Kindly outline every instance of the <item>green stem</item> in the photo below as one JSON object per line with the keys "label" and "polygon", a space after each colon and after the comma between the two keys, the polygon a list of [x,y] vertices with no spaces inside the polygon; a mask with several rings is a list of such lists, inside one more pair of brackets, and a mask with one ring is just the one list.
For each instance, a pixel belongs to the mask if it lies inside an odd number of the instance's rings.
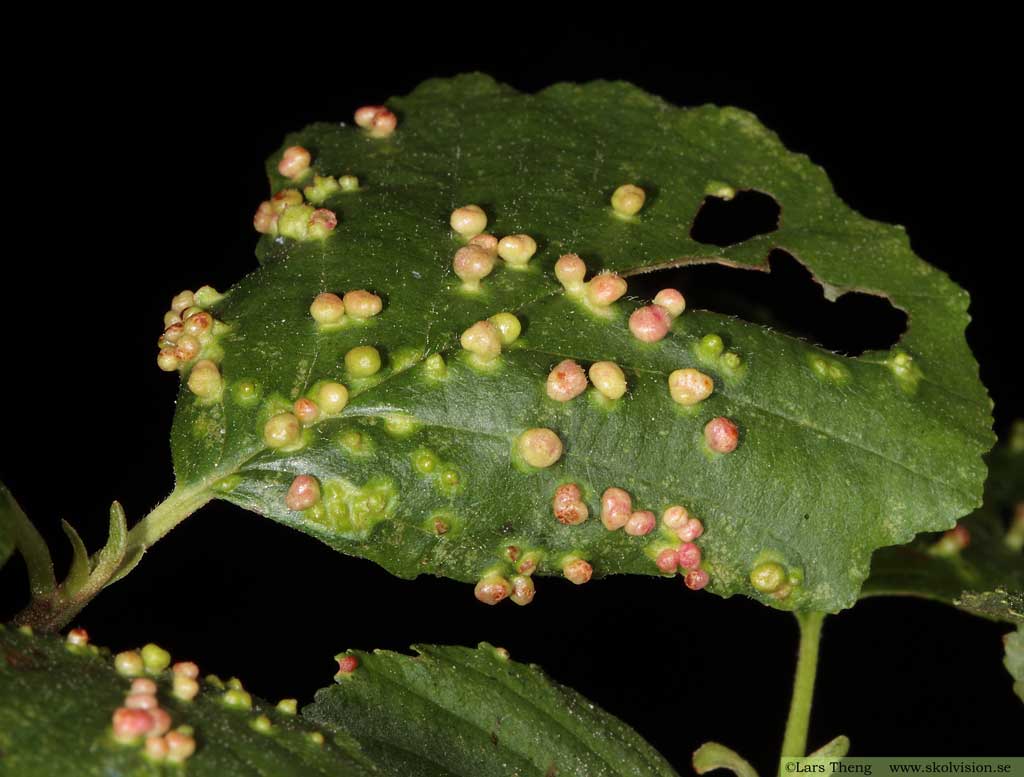
{"label": "green stem", "polygon": [[800,642],[791,703],[782,746],[782,757],[803,757],[806,753],[808,733],[819,651],[821,629],[825,614],[818,612],[795,613],[800,629]]}
{"label": "green stem", "polygon": [[[55,631],[64,627],[104,588],[128,574],[136,565],[146,550],[182,521],[212,499],[214,495],[209,489],[209,484],[205,482],[189,487],[176,489],[141,520],[122,538],[124,542],[122,552],[113,559],[103,557],[110,550],[106,548],[90,558],[91,576],[79,590],[69,591],[62,585],[46,591],[38,591],[33,581],[33,597],[29,605],[15,616],[14,622],[41,631]],[[24,554],[25,547],[19,546]]]}

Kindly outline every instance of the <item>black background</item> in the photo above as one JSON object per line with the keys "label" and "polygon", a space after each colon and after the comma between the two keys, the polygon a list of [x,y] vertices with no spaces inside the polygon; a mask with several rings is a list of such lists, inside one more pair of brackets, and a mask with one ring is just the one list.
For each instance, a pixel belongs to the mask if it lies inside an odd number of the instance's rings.
{"label": "black background", "polygon": [[[644,40],[555,30],[545,45],[514,47],[506,40],[499,63],[432,64],[377,57],[327,78],[293,70],[277,83],[270,65],[224,80],[186,75],[187,51],[115,68],[81,59],[55,90],[42,82],[26,91],[7,161],[16,173],[4,261],[3,455],[0,474],[66,564],[59,518],[72,519],[92,548],[103,542],[108,501],[117,497],[135,520],[172,488],[167,438],[178,380],[155,368],[155,341],[168,300],[178,290],[208,283],[223,289],[256,267],[251,215],[267,189],[262,164],[287,132],[314,120],[349,120],[355,107],[407,92],[426,77],[480,69],[529,92],[561,79],[625,78],[680,105],[733,104],[752,110],[791,147],[828,169],[839,195],[868,217],[905,225],[917,252],[972,293],[970,340],[994,400],[998,433],[1024,411],[1014,375],[1019,359],[1019,288],[1009,279],[1021,257],[1015,234],[1017,128],[1008,116],[1011,74],[1003,63],[956,52],[850,70],[819,59],[784,68],[771,58],[725,71],[646,62]],[[225,504],[214,502],[158,543],[132,575],[103,594],[76,619],[100,643],[119,649],[152,640],[222,676],[237,675],[259,696],[309,698],[336,671],[331,656],[345,648],[402,650],[417,642],[503,645],[519,660],[534,662],[635,727],[683,773],[693,748],[711,738],[729,744],[770,773],[787,711],[796,637],[793,618],[743,599],[690,594],[677,582],[645,578],[598,580],[582,588],[549,578],[531,607],[483,607],[467,585],[431,578],[401,582],[367,561],[340,556],[310,538]],[[928,602],[873,599],[826,621],[811,746],[845,732],[858,755],[1021,755],[1024,713],[1002,664],[1001,627]],[[23,565],[16,559],[0,575],[0,618],[15,612],[25,593]],[[773,286],[780,309],[800,302]],[[855,332],[863,324],[853,312],[838,328]]]}

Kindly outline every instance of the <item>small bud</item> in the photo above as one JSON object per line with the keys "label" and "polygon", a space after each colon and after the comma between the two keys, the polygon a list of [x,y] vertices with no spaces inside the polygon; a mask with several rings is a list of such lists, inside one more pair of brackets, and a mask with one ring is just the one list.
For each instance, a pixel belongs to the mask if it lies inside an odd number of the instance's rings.
{"label": "small bud", "polygon": [[85,629],[79,628],[75,628],[70,630],[66,636],[66,641],[69,646],[78,647],[84,647],[88,645],[89,639],[88,633]]}
{"label": "small bud", "polygon": [[308,150],[301,146],[292,146],[285,149],[278,164],[278,170],[281,175],[292,180],[296,180],[302,177],[306,173],[310,166],[312,159]]}
{"label": "small bud", "polygon": [[677,571],[678,565],[678,559],[675,549],[668,548],[659,552],[656,558],[656,565],[661,572],[667,574],[673,574]]}
{"label": "small bud", "polygon": [[157,359],[158,367],[163,371],[170,372],[176,370],[180,366],[180,362],[176,355],[176,349],[167,347],[160,350]]}
{"label": "small bud", "polygon": [[498,328],[489,321],[481,321],[474,324],[461,335],[460,342],[463,348],[471,353],[480,361],[486,363],[491,362],[500,355],[502,344],[502,339]]}
{"label": "small bud", "polygon": [[166,760],[172,763],[182,763],[194,754],[196,747],[195,739],[190,735],[177,731],[173,731],[165,735],[164,739],[167,745],[168,751]]}
{"label": "small bud", "polygon": [[624,184],[616,189],[611,198],[611,204],[616,213],[623,216],[632,216],[639,212],[644,205],[646,196],[645,191],[641,188],[632,184]]}
{"label": "small bud", "polygon": [[139,675],[144,671],[144,664],[141,656],[135,651],[125,651],[117,654],[114,658],[114,665],[117,672],[123,676],[132,677]]}
{"label": "small bud", "polygon": [[704,429],[704,434],[707,445],[713,452],[725,454],[734,451],[738,445],[739,433],[738,427],[730,419],[723,417],[716,417],[707,423]]}
{"label": "small bud", "polygon": [[179,340],[174,350],[174,354],[177,359],[182,362],[186,362],[190,361],[198,356],[201,349],[201,345],[198,339],[193,336],[187,335],[183,335]]}
{"label": "small bud", "polygon": [[654,304],[664,308],[672,319],[678,317],[685,309],[685,299],[681,293],[677,290],[672,288],[666,288],[658,292],[653,301]]}
{"label": "small bud", "polygon": [[765,562],[755,566],[750,573],[750,581],[754,588],[760,592],[768,594],[777,591],[786,581],[786,574],[782,565],[776,562]]}
{"label": "small bud", "polygon": [[285,412],[273,416],[266,422],[263,432],[264,443],[269,447],[278,449],[295,445],[301,438],[301,426],[296,416],[291,413]]}
{"label": "small bud", "polygon": [[377,349],[372,346],[357,346],[347,352],[344,358],[346,368],[350,375],[357,378],[369,377],[377,373],[381,368],[381,358]]}
{"label": "small bud", "polygon": [[320,413],[319,408],[315,402],[307,398],[303,397],[293,403],[293,412],[303,426],[308,426],[314,423],[319,417]]}
{"label": "small bud", "polygon": [[684,406],[692,406],[706,399],[714,391],[714,382],[711,377],[693,368],[674,370],[668,377],[668,385],[670,394],[674,402]]}
{"label": "small bud", "polygon": [[517,340],[520,335],[522,330],[521,323],[517,317],[511,313],[506,312],[502,312],[491,316],[488,320],[497,328],[503,345],[508,345]]}
{"label": "small bud", "polygon": [[276,709],[283,714],[291,716],[295,716],[298,710],[297,705],[297,699],[291,698],[287,698],[285,699],[281,699],[276,706]]}
{"label": "small bud", "polygon": [[647,511],[636,511],[631,514],[624,527],[625,533],[631,536],[644,536],[650,533],[656,526],[657,520],[653,512]]}
{"label": "small bud", "polygon": [[564,565],[562,569],[564,577],[574,584],[579,585],[587,583],[591,579],[593,572],[592,565],[582,559],[577,559],[568,560]]}
{"label": "small bud", "polygon": [[341,412],[348,404],[348,389],[343,385],[336,382],[326,382],[321,385],[317,393],[317,401],[321,411],[326,415],[335,415]]}
{"label": "small bud", "polygon": [[524,575],[518,575],[512,579],[512,591],[510,598],[514,603],[521,606],[526,605],[532,602],[535,596],[535,585],[531,577]]}
{"label": "small bud", "polygon": [[659,341],[667,335],[670,328],[671,320],[667,311],[659,305],[650,305],[634,310],[629,319],[629,330],[638,341],[650,343]]}
{"label": "small bud", "polygon": [[493,271],[495,263],[493,255],[478,246],[469,245],[461,248],[456,252],[453,261],[453,268],[455,273],[463,282],[462,287],[469,291],[477,291],[480,287],[480,280],[487,276]]}
{"label": "small bud", "polygon": [[187,385],[194,394],[202,399],[212,399],[220,396],[223,385],[219,369],[213,361],[206,359],[195,364],[189,376]]}
{"label": "small bud", "polygon": [[480,248],[486,251],[493,256],[497,254],[498,241],[494,236],[488,233],[482,233],[475,236],[468,241],[468,245]]}
{"label": "small bud", "polygon": [[299,475],[293,480],[287,493],[285,501],[288,508],[294,511],[305,510],[320,502],[321,497],[321,489],[317,479],[309,475]]}
{"label": "small bud", "polygon": [[124,706],[130,709],[135,709],[152,710],[158,706],[157,700],[155,696],[151,694],[139,693],[131,693],[125,699]]}
{"label": "small bud", "polygon": [[175,697],[184,701],[190,701],[198,695],[200,688],[197,679],[179,674],[175,674],[172,683],[172,692]]}
{"label": "small bud", "polygon": [[517,442],[517,447],[520,457],[530,466],[540,468],[549,467],[559,460],[563,451],[563,446],[557,434],[548,428],[532,428],[521,434]]}
{"label": "small bud", "polygon": [[679,539],[685,542],[691,542],[703,535],[704,527],[702,523],[699,519],[691,517],[677,530],[677,535]]}
{"label": "small bud", "polygon": [[613,272],[605,272],[597,275],[586,284],[586,298],[593,305],[600,308],[610,305],[624,295],[627,290],[627,284],[625,280]]}
{"label": "small bud", "polygon": [[171,305],[171,310],[179,314],[188,308],[192,307],[195,303],[193,292],[189,290],[184,290],[172,298]]}
{"label": "small bud", "polygon": [[702,555],[699,547],[695,544],[691,542],[687,542],[677,549],[678,564],[686,570],[698,568],[700,565]]}
{"label": "small bud", "polygon": [[625,490],[612,486],[604,491],[601,501],[601,520],[606,529],[614,531],[626,526],[633,512],[631,496]]}
{"label": "small bud", "polygon": [[155,644],[149,643],[142,648],[141,655],[146,671],[152,674],[156,674],[162,672],[170,665],[171,657],[167,651]]}
{"label": "small bud", "polygon": [[326,237],[336,228],[338,221],[336,213],[328,209],[320,208],[313,211],[308,220],[308,237],[318,239],[322,239]]}
{"label": "small bud", "polygon": [[154,727],[154,722],[150,714],[146,710],[134,708],[120,707],[113,714],[112,720],[113,734],[116,740],[123,743],[132,742],[150,731]]}
{"label": "small bud", "polygon": [[683,527],[689,519],[689,514],[687,509],[680,505],[674,505],[665,509],[662,514],[662,523],[668,528],[674,531]]}
{"label": "small bud", "polygon": [[132,694],[155,695],[157,692],[157,684],[151,679],[143,677],[140,677],[133,680],[130,693]]}
{"label": "small bud", "polygon": [[587,506],[582,500],[581,491],[575,483],[561,485],[556,489],[552,503],[553,512],[556,519],[564,525],[578,525],[587,520],[589,513]]}
{"label": "small bud", "polygon": [[351,175],[344,175],[337,178],[339,187],[342,191],[349,192],[358,190],[360,185],[358,177]]}
{"label": "small bud", "polygon": [[484,211],[478,205],[473,204],[455,208],[450,217],[450,224],[453,230],[464,237],[471,238],[483,232],[487,225],[488,220]]}
{"label": "small bud", "polygon": [[496,574],[491,574],[481,579],[476,585],[474,590],[474,594],[477,600],[489,605],[493,605],[498,603],[510,595],[512,590],[509,582],[504,578]]}
{"label": "small bud", "polygon": [[343,300],[344,308],[349,315],[357,319],[367,319],[380,313],[383,307],[381,298],[377,295],[364,290],[354,290],[346,293]]}
{"label": "small bud", "polygon": [[509,266],[521,268],[526,266],[537,250],[537,244],[531,236],[524,234],[505,236],[497,243],[497,253]]}
{"label": "small bud", "polygon": [[704,569],[692,569],[685,575],[684,582],[687,588],[694,591],[703,589],[709,583],[709,575]]}
{"label": "small bud", "polygon": [[168,751],[168,747],[165,739],[161,736],[148,736],[145,741],[145,755],[150,759],[157,762],[162,761],[166,758]]}
{"label": "small bud", "polygon": [[593,364],[589,370],[589,377],[595,388],[607,399],[616,400],[623,396],[627,387],[625,376],[620,367],[612,361],[601,361]]}
{"label": "small bud", "polygon": [[546,392],[548,397],[559,402],[567,402],[584,392],[588,384],[586,373],[576,362],[567,358],[555,366],[550,372],[546,382]]}
{"label": "small bud", "polygon": [[566,292],[572,295],[577,295],[583,292],[584,286],[583,280],[586,273],[586,267],[582,259],[577,254],[567,254],[562,256],[556,261],[554,269],[556,277],[563,286]]}

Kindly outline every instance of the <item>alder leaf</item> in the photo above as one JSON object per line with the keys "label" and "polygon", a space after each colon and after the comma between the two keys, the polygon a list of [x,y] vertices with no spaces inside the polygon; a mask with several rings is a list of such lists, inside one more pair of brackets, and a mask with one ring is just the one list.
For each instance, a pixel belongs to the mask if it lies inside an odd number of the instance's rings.
{"label": "alder leaf", "polygon": [[[854,604],[874,549],[906,542],[922,531],[946,529],[980,503],[984,454],[992,444],[990,403],[965,340],[968,296],[947,277],[914,255],[902,229],[865,219],[838,200],[824,172],[742,110],[709,106],[680,110],[625,83],[560,84],[528,96],[478,74],[425,82],[412,95],[387,102],[400,123],[388,138],[345,124],[320,123],[288,136],[283,147],[302,146],[312,154],[312,168],[298,184],[278,173],[283,150],[266,163],[276,201],[260,211],[265,236],[256,250],[262,266],[222,296],[207,287],[195,292],[194,306],[214,316],[199,355],[186,348],[172,443],[178,487],[191,495],[209,492],[312,535],[344,553],[365,557],[406,579],[425,572],[470,582],[487,579],[486,600],[508,592],[522,568],[575,580],[618,573],[661,574],[656,558],[682,541],[664,526],[640,537],[605,529],[598,517],[603,491],[621,487],[640,513],[684,505],[707,529],[698,541],[713,594],[743,593],[778,608],[835,611]],[[892,350],[847,358],[790,335],[710,311],[684,311],[660,342],[642,342],[631,335],[627,319],[645,303],[627,296],[598,311],[561,287],[552,272],[559,255],[577,253],[590,270],[633,275],[698,262],[764,271],[772,249],[787,250],[810,270],[829,300],[854,290],[882,296],[907,314],[912,325]],[[523,270],[500,260],[476,292],[467,291],[452,270],[452,257],[465,242],[448,227],[452,209],[473,203],[485,210],[493,235],[530,234],[540,247]],[[689,233],[703,200],[745,190],[765,192],[782,208],[778,229],[726,247],[699,243]],[[620,399],[607,399],[592,386],[569,402],[552,401],[544,391],[550,370],[566,358],[586,368],[602,360],[619,364],[629,387]],[[472,325],[505,310],[518,316],[523,333],[485,370],[460,348],[460,335]],[[367,289],[384,301],[380,314],[323,329],[309,315],[315,295]],[[298,434],[284,422],[297,399],[317,399],[325,381],[347,385],[350,401],[341,413],[321,416]],[[516,454],[519,437],[531,428],[550,428],[564,447],[558,462],[546,468],[527,467]],[[691,407],[672,401],[668,374],[689,367],[714,379],[714,393]],[[555,490],[576,484],[591,517],[579,525],[562,525],[552,513]],[[721,416],[738,426],[738,448],[714,454],[705,442],[705,425]],[[609,205],[613,192],[627,182],[644,188],[648,200],[636,215],[620,216]],[[311,508],[289,510],[285,494],[298,476],[314,477],[322,497]],[[344,360],[353,348],[375,347],[383,365],[362,378]],[[264,426],[275,416],[285,448],[267,448]],[[311,213],[314,203],[337,215],[336,228]]]}
{"label": "alder leaf", "polygon": [[40,636],[0,626],[0,771],[27,777],[188,775],[192,777],[319,777],[402,777],[456,775],[539,777],[676,776],[675,772],[634,731],[567,688],[551,682],[537,668],[516,663],[496,648],[421,647],[417,658],[385,652],[344,654],[345,670],[336,677],[337,684],[318,692],[316,702],[295,715],[295,701],[286,709],[251,696],[236,681],[207,677],[189,702],[174,695],[174,670],[156,667],[143,675],[156,683],[156,705],[170,715],[170,728],[191,737],[196,749],[180,765],[146,756],[149,746],[141,734],[134,743],[116,741],[112,724],[113,713],[126,702],[133,680],[116,671],[109,651],[86,644],[71,645],[55,636]]}
{"label": "alder leaf", "polygon": [[347,732],[359,742],[365,752],[385,773],[410,777],[455,777],[459,775],[513,775],[517,777],[627,777],[675,777],[676,772],[634,731],[575,692],[548,679],[539,668],[510,661],[507,652],[484,643],[476,649],[446,646],[415,646],[416,657],[384,651],[354,653],[360,664],[352,674],[339,676],[337,685],[318,691],[315,702],[302,713],[318,725]]}
{"label": "alder leaf", "polygon": [[1009,438],[988,455],[989,471],[983,506],[960,522],[956,529],[946,534],[922,534],[909,544],[880,550],[874,555],[871,574],[862,591],[862,597],[881,595],[907,595],[941,601],[985,618],[1012,623],[1024,623],[1024,446],[1024,423],[1016,422]]}

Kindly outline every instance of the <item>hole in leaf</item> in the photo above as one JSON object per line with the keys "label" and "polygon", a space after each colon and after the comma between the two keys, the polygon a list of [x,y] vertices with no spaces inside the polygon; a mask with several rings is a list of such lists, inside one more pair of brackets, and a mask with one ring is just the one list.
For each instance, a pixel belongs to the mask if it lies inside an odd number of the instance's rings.
{"label": "hole in leaf", "polygon": [[755,190],[738,191],[730,201],[712,196],[706,197],[698,209],[690,234],[693,239],[702,243],[724,247],[737,244],[759,235],[770,233],[778,228],[781,208],[773,197]]}
{"label": "hole in leaf", "polygon": [[686,298],[688,310],[700,309],[738,317],[750,322],[762,324],[815,343],[830,350],[852,356],[871,350],[887,350],[897,343],[907,327],[907,316],[884,297],[860,292],[848,292],[832,303],[825,298],[821,287],[801,263],[785,251],[775,250],[769,254],[769,273],[715,264],[690,265],[629,277],[630,293],[649,300],[663,287],[677,287]]}

